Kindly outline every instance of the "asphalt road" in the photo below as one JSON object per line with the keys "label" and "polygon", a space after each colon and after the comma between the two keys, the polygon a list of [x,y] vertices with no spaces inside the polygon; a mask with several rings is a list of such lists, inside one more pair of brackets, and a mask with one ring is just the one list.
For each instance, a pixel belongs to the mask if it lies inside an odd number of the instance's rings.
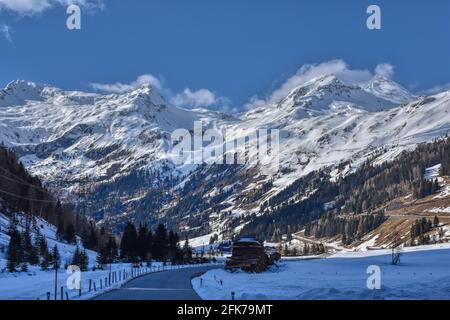
{"label": "asphalt road", "polygon": [[108,292],[95,298],[95,300],[201,300],[192,287],[191,283],[191,279],[209,270],[221,268],[217,266],[205,267],[190,268],[168,271],[154,273],[140,277],[129,282],[119,289]]}

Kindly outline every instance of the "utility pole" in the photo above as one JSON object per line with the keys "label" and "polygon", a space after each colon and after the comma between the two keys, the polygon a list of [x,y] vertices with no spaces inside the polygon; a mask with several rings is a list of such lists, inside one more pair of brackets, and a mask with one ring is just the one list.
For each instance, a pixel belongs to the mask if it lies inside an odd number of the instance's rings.
{"label": "utility pole", "polygon": [[58,268],[56,262],[54,266],[55,272],[55,300],[57,300],[58,288],[58,275],[57,277]]}
{"label": "utility pole", "polygon": [[110,266],[109,275],[109,283],[111,284],[112,267],[112,248],[109,248],[109,268]]}

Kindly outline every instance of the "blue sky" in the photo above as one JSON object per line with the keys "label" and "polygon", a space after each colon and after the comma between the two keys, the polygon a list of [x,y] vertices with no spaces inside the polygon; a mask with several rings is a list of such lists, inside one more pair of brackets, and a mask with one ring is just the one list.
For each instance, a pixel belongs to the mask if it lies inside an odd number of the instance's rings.
{"label": "blue sky", "polygon": [[[386,63],[395,69],[388,72],[393,79],[413,91],[418,92],[450,85],[450,0],[421,1],[409,0],[384,1],[348,0],[150,0],[78,0],[82,5],[82,31],[69,31],[66,27],[66,3],[71,0],[20,0],[0,0],[0,88],[15,79],[25,79],[54,85],[65,89],[94,90],[126,90],[143,81],[150,81],[174,101],[187,105],[200,102],[213,108],[224,104],[229,110],[242,108],[252,97],[268,98],[305,64],[318,64],[335,60],[344,68],[373,74],[380,63]],[[382,29],[373,31],[366,28],[366,9],[371,4],[380,5],[382,12]]]}

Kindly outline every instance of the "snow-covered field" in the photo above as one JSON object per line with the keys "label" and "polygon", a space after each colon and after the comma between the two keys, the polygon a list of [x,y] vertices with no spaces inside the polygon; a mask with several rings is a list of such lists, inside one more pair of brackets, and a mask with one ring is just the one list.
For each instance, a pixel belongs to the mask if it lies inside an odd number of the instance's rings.
{"label": "snow-covered field", "polygon": [[[212,270],[202,276],[202,286],[199,278],[192,279],[192,283],[197,293],[204,299],[217,300],[222,299],[231,300],[231,292],[235,292],[236,300],[265,300],[275,299],[298,300],[353,299],[450,299],[450,244],[424,247],[408,248],[403,255],[400,266],[391,266],[389,250],[374,251],[337,254],[326,259],[317,259],[293,261],[283,261],[265,273],[259,274],[248,274],[243,272],[231,273],[221,269]],[[381,290],[368,290],[367,285],[368,276],[367,271],[368,267],[373,265],[381,267]]]}

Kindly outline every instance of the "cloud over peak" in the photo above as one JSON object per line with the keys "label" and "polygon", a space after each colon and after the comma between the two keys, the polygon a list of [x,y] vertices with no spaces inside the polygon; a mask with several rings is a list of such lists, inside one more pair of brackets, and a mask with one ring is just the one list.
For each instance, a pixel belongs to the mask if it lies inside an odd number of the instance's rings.
{"label": "cloud over peak", "polygon": [[325,75],[332,74],[336,76],[345,83],[352,84],[363,84],[369,81],[376,75],[382,76],[390,79],[394,74],[394,67],[388,63],[383,63],[376,66],[374,73],[366,69],[352,69],[345,61],[338,59],[317,64],[306,64],[299,68],[296,74],[287,79],[279,88],[268,94],[266,98],[262,99],[257,96],[252,97],[247,105],[247,109],[257,106],[276,103],[285,98],[291,91],[304,84],[314,79]]}
{"label": "cloud over peak", "polygon": [[90,83],[91,87],[95,90],[110,93],[114,93],[119,94],[129,92],[134,90],[139,87],[143,85],[150,85],[159,91],[162,91],[163,87],[162,85],[162,81],[156,77],[150,74],[140,75],[135,81],[133,81],[130,83],[126,84],[119,82],[114,83],[110,84],[96,83]]}
{"label": "cloud over peak", "polygon": [[120,94],[132,91],[143,85],[150,85],[166,98],[169,102],[177,106],[187,108],[210,107],[224,111],[230,111],[229,106],[229,100],[223,97],[219,97],[213,92],[207,89],[203,88],[197,90],[193,90],[189,88],[186,88],[180,92],[175,93],[170,88],[166,87],[163,79],[154,76],[150,74],[145,74],[140,76],[135,80],[130,83],[121,83],[119,82],[110,84],[98,83],[90,83],[91,87],[95,90],[107,93],[116,93]]}

